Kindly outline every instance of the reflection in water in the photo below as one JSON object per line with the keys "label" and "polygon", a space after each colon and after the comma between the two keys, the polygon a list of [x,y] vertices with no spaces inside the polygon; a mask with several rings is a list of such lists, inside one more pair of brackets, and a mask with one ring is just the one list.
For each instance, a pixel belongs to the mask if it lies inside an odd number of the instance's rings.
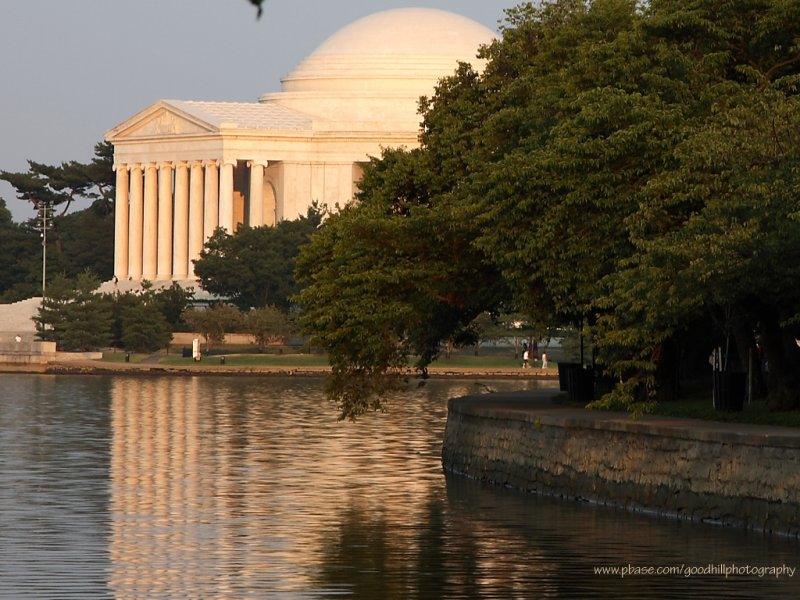
{"label": "reflection in water", "polygon": [[[401,411],[366,416],[357,423],[337,422],[337,409],[322,399],[317,381],[245,380],[232,388],[228,379],[121,379],[113,381],[111,453],[112,589],[137,595],[160,594],[180,590],[181,594],[226,593],[233,579],[238,587],[292,592],[312,588],[318,563],[324,560],[331,531],[338,531],[338,512],[383,515],[392,531],[401,531],[408,523],[425,523],[425,500],[432,486],[441,487],[440,435],[431,435],[432,426],[442,432],[445,404],[441,398],[432,403],[423,400],[430,395],[424,387]],[[394,544],[417,543],[397,536]],[[417,548],[403,547],[403,557]],[[469,384],[455,391],[469,392]],[[186,572],[200,574],[187,579]]]}
{"label": "reflection in water", "polygon": [[[481,389],[475,382],[436,381],[390,402],[385,413],[367,415],[355,423],[337,421],[338,410],[322,398],[319,380],[283,378],[102,378],[13,376],[4,378],[5,395],[0,396],[0,598],[328,598],[486,598],[751,597],[796,597],[800,574],[793,580],[653,577],[599,577],[591,569],[598,564],[664,565],[721,562],[758,565],[797,564],[796,542],[640,516],[576,503],[537,497],[442,475],[440,456],[447,398]],[[517,389],[521,382],[490,382],[495,389]]]}

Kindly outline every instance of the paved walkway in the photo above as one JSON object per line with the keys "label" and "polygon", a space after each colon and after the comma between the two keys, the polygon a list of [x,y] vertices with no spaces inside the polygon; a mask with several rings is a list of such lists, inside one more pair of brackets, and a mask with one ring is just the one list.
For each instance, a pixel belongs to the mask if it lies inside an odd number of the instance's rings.
{"label": "paved walkway", "polygon": [[556,402],[557,397],[563,397],[563,393],[555,387],[515,392],[505,392],[462,397],[450,400],[448,409],[463,413],[487,417],[508,418],[545,425],[550,424],[568,425],[581,428],[620,431],[633,431],[655,435],[664,435],[689,439],[758,446],[766,444],[800,448],[800,428],[779,426],[722,422],[652,415],[644,415],[635,419],[629,413],[586,409]]}

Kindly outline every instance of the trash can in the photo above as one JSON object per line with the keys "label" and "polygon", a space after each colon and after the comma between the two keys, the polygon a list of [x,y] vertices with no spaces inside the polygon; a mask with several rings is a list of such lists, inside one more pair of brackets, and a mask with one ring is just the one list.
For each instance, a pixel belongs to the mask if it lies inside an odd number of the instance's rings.
{"label": "trash can", "polygon": [[224,365],[226,360],[224,355],[223,357],[220,357],[220,364]]}
{"label": "trash can", "polygon": [[594,375],[592,369],[585,369],[579,364],[573,364],[568,366],[566,370],[567,386],[567,390],[570,401],[584,403],[588,403],[592,401],[594,396]]}
{"label": "trash can", "polygon": [[125,357],[125,363],[130,362],[130,353],[128,352],[126,352]]}
{"label": "trash can", "polygon": [[713,371],[713,405],[716,410],[727,411],[742,411],[746,394],[747,378],[747,373],[739,371]]}
{"label": "trash can", "polygon": [[559,387],[560,391],[568,391],[568,372],[573,368],[581,368],[581,363],[561,362],[557,363],[559,380]]}

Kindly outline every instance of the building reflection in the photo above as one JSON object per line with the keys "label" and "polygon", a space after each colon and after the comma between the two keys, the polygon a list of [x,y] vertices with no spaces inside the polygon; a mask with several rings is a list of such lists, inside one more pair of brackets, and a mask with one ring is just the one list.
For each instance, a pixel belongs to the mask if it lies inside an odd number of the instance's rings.
{"label": "building reflection", "polygon": [[[400,557],[419,551],[416,538],[401,535],[428,519],[425,503],[433,484],[441,486],[441,473],[434,471],[439,448],[414,447],[430,443],[426,434],[408,435],[408,422],[376,414],[369,430],[364,423],[336,423],[337,411],[323,399],[318,385],[312,386],[316,399],[295,398],[302,390],[265,384],[265,380],[237,381],[184,378],[116,378],[112,388],[110,484],[110,588],[119,597],[197,597],[224,596],[234,590],[306,591],[320,583],[315,574],[329,556],[325,548],[355,507],[368,522],[378,513],[391,534],[379,533]],[[411,419],[430,419],[430,413],[421,410]],[[410,481],[398,487],[398,477]],[[409,472],[429,474],[410,478]]]}

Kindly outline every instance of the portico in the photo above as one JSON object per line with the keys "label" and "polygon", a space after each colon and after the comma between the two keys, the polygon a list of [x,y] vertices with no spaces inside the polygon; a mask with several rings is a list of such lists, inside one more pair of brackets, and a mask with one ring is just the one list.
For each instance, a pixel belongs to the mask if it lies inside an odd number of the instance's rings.
{"label": "portico", "polygon": [[[256,227],[303,215],[313,201],[334,205],[349,202],[355,193],[360,167],[353,167],[366,158],[363,140],[348,140],[320,148],[314,139],[310,119],[294,114],[280,125],[280,136],[273,122],[277,115],[286,118],[289,111],[265,104],[212,103],[162,100],[106,135],[115,144],[116,198],[115,233],[115,276],[121,280],[180,281],[194,279],[193,263],[199,256],[204,243],[219,226],[232,234],[241,225]],[[241,113],[262,113],[261,136],[254,130],[241,131],[232,122],[221,123],[222,116],[236,118]],[[374,142],[368,149],[378,155],[380,147]],[[415,139],[399,139],[400,143],[413,143]]]}

